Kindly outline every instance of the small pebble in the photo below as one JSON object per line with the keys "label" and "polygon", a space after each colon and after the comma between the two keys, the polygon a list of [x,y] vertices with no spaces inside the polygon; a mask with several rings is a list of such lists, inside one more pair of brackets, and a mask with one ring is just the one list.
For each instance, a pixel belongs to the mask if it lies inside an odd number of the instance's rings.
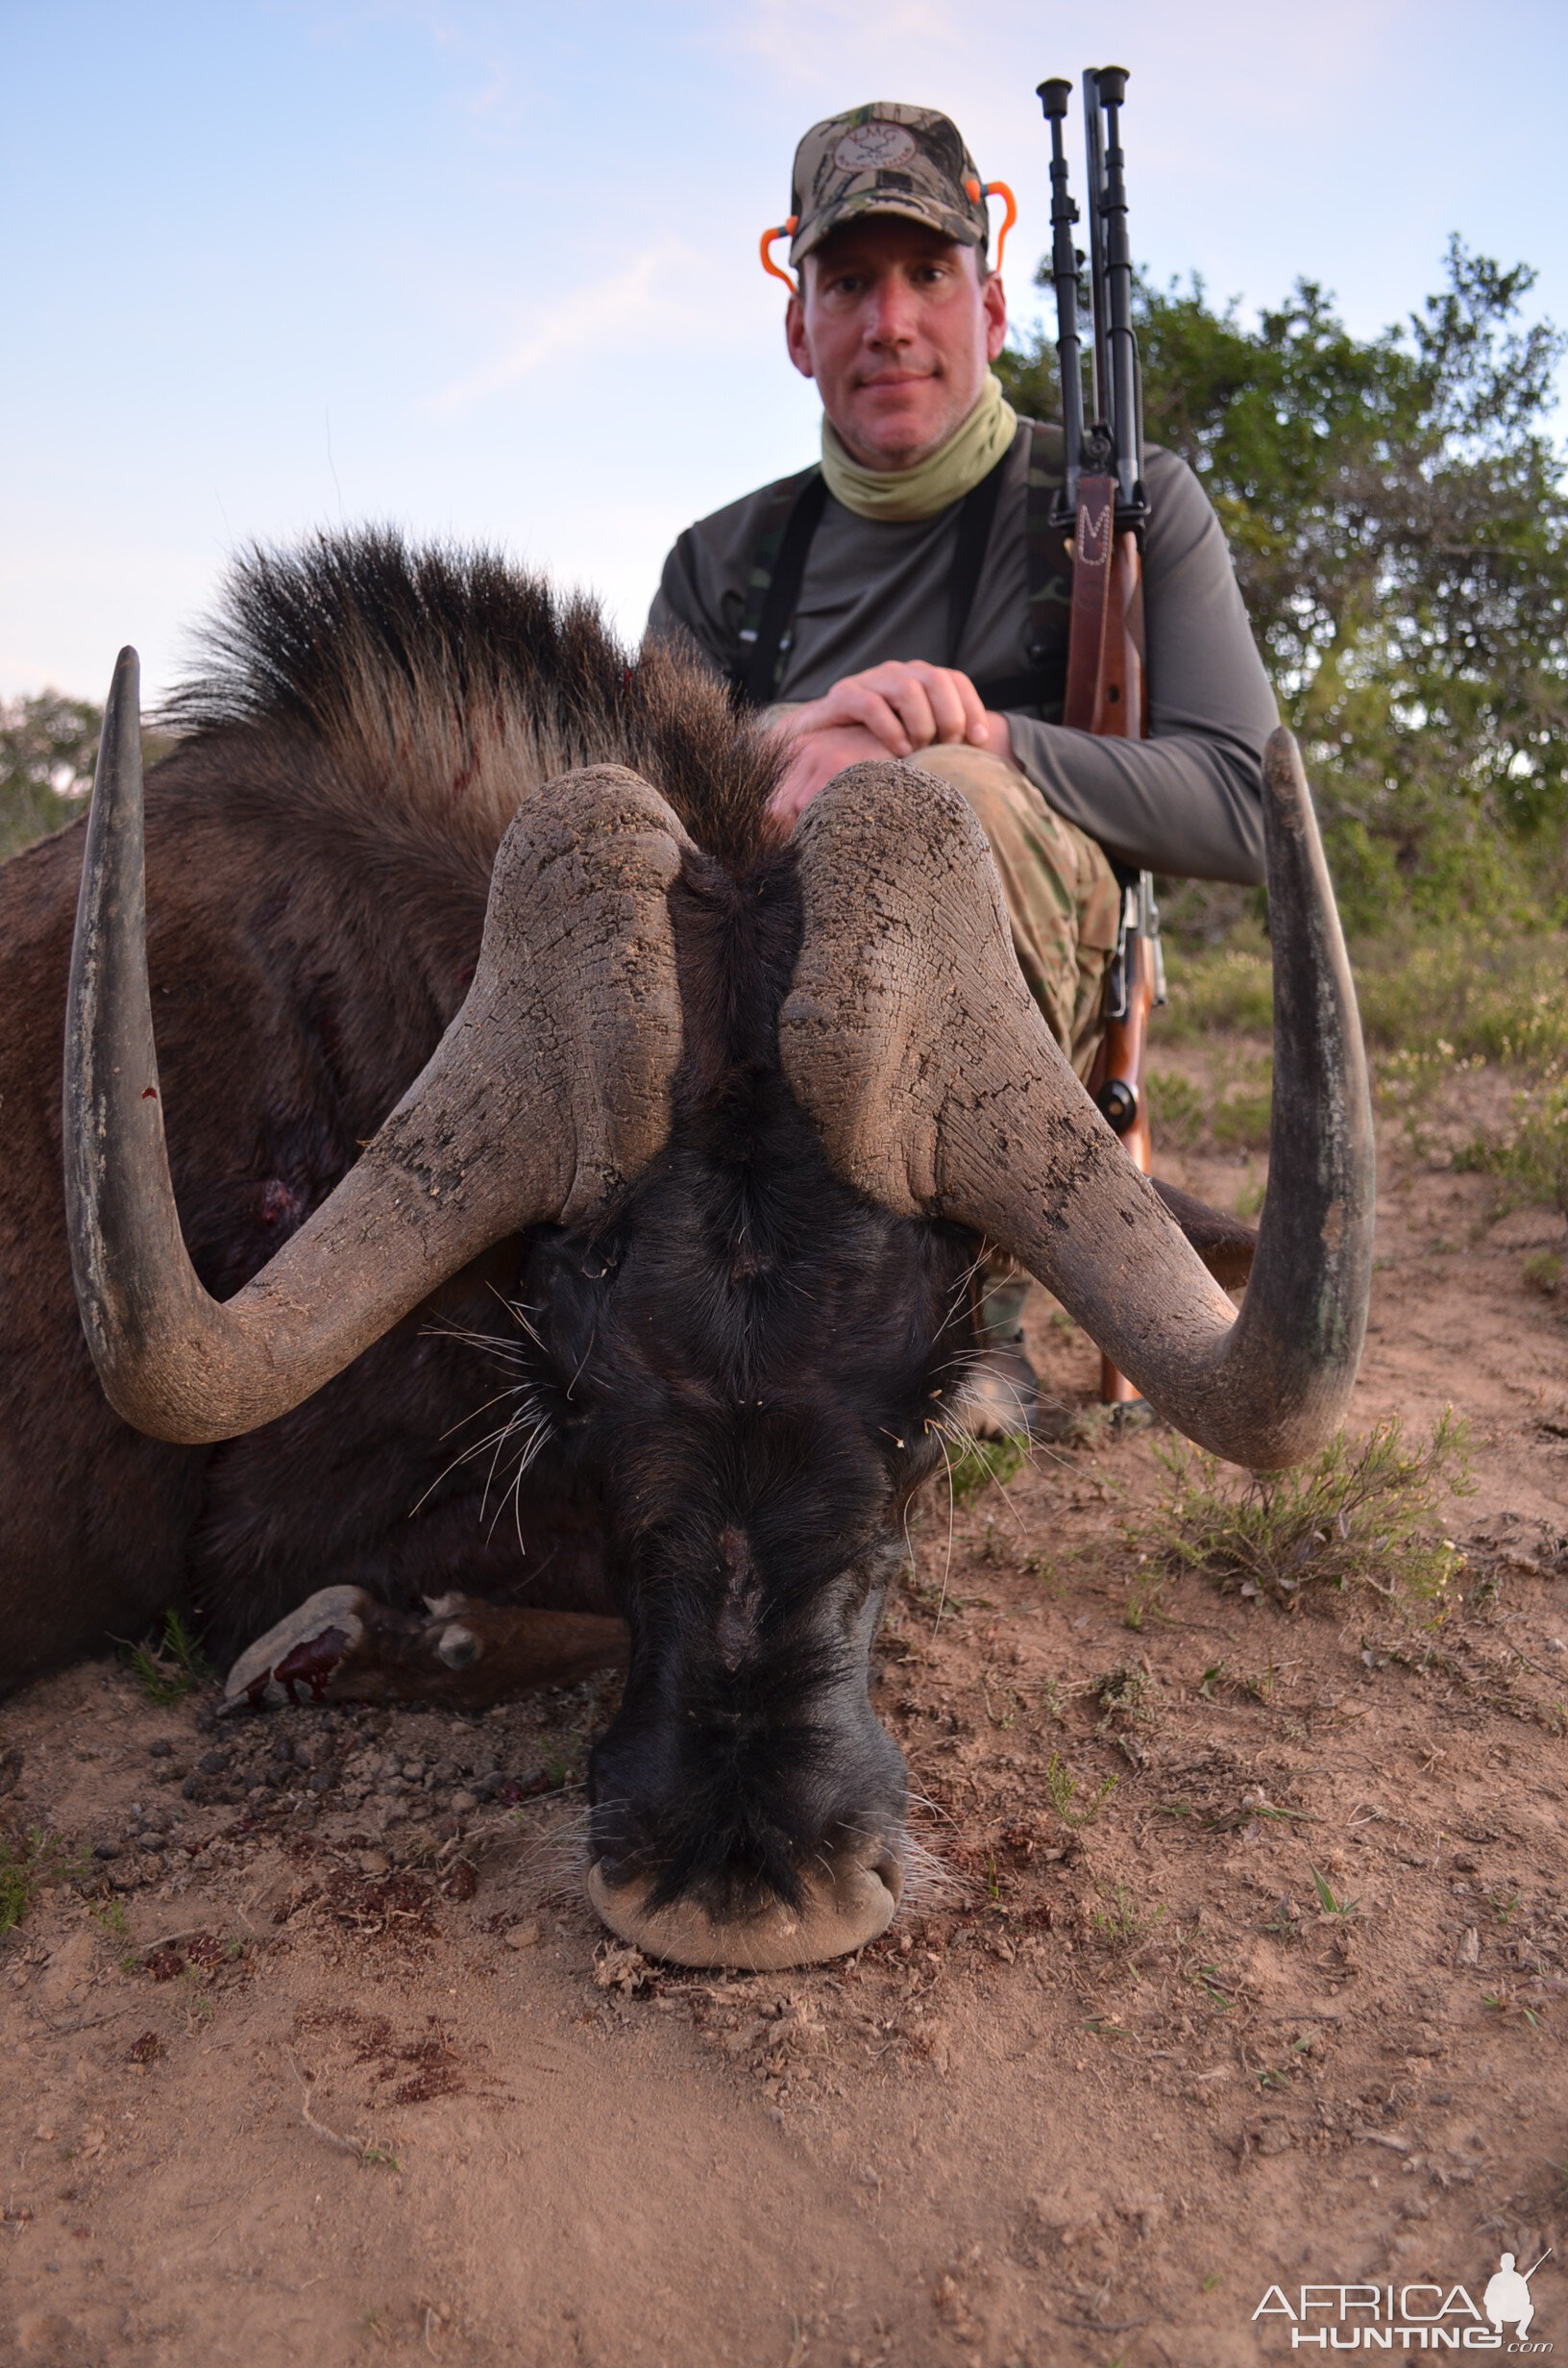
{"label": "small pebble", "polygon": [[453,1792],[451,1799],[451,1809],[454,1814],[467,1814],[478,1806],[477,1795],[466,1789],[458,1789]]}
{"label": "small pebble", "polygon": [[307,1788],[310,1792],[318,1795],[327,1793],[333,1788],[333,1777],[330,1769],[324,1766],[313,1769],[307,1781]]}
{"label": "small pebble", "polygon": [[149,1756],[155,1759],[166,1758],[172,1755],[174,1747],[172,1742],[164,1738],[152,1741],[149,1747]]}
{"label": "small pebble", "polygon": [[540,1929],[537,1921],[529,1920],[512,1927],[505,1935],[506,1946],[520,1951],[539,1944]]}
{"label": "small pebble", "polygon": [[163,1836],[154,1832],[141,1834],[136,1838],[135,1846],[139,1851],[148,1854],[156,1854],[161,1852],[163,1845]]}
{"label": "small pebble", "polygon": [[201,1772],[210,1775],[225,1773],[231,1764],[230,1755],[224,1751],[214,1749],[205,1754],[197,1764]]}
{"label": "small pebble", "polygon": [[103,1861],[112,1861],[121,1855],[122,1844],[113,1840],[103,1840],[93,1846],[92,1854],[95,1859]]}
{"label": "small pebble", "polygon": [[369,1849],[359,1854],[358,1866],[363,1875],[374,1877],[384,1876],[390,1871],[391,1862],[386,1853],[376,1849]]}

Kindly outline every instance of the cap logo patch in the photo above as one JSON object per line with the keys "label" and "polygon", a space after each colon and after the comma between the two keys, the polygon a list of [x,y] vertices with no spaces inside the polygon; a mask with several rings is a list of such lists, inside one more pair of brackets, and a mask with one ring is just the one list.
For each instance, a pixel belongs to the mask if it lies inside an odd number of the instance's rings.
{"label": "cap logo patch", "polygon": [[873,119],[846,132],[839,140],[834,151],[834,163],[845,172],[874,170],[902,164],[916,154],[917,141],[906,127],[880,119]]}

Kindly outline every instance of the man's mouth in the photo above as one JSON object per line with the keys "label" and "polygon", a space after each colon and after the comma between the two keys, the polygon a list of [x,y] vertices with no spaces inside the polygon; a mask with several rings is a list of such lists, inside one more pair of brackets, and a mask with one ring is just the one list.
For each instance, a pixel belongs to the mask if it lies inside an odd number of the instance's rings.
{"label": "man's mouth", "polygon": [[938,376],[938,371],[901,370],[860,379],[856,382],[855,391],[882,390],[924,383]]}

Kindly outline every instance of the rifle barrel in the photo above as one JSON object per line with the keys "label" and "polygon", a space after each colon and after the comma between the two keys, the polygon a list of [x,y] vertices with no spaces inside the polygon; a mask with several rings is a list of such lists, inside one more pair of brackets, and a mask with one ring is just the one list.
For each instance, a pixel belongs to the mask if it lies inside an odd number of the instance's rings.
{"label": "rifle barrel", "polygon": [[1077,309],[1079,255],[1073,237],[1073,226],[1079,219],[1078,208],[1069,195],[1062,131],[1071,92],[1070,81],[1052,77],[1037,87],[1050,130],[1052,149],[1051,165],[1052,280],[1055,293],[1066,467],[1063,502],[1068,514],[1076,512],[1083,435],[1082,359]]}

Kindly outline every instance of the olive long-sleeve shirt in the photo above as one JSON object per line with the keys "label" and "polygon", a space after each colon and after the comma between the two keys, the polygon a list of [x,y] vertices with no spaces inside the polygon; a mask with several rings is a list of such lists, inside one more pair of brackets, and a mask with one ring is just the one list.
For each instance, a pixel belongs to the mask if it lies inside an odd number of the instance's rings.
{"label": "olive long-sleeve shirt", "polygon": [[[1144,459],[1149,519],[1143,555],[1150,738],[1140,743],[1098,737],[1009,710],[1014,758],[1053,808],[1128,862],[1170,875],[1255,883],[1263,878],[1260,756],[1279,716],[1251,634],[1218,520],[1191,471],[1176,456],[1150,446]],[[1021,423],[1009,455],[980,580],[959,650],[947,649],[947,592],[961,504],[922,522],[895,524],[861,519],[829,497],[810,551],[777,697],[793,703],[821,697],[840,678],[890,659],[955,665],[980,683],[1027,672],[1025,497],[1030,427]],[[764,487],[683,532],[668,558],[648,623],[650,640],[686,642],[723,672],[736,659],[749,565],[769,492]]]}

